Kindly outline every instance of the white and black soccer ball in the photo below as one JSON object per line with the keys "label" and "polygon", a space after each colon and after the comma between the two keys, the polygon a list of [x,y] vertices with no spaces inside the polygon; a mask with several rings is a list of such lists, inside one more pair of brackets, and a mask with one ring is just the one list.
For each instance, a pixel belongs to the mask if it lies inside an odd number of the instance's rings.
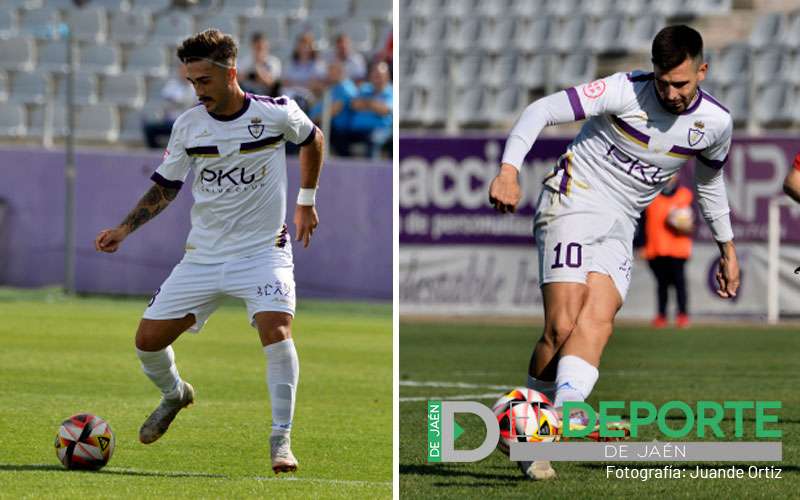
{"label": "white and black soccer ball", "polygon": [[108,423],[100,417],[86,413],[74,415],[62,422],[55,440],[55,450],[60,461],[67,469],[88,470],[98,470],[107,464],[113,453],[115,445],[115,437]]}
{"label": "white and black soccer ball", "polygon": [[509,454],[511,442],[547,442],[556,440],[560,434],[560,421],[549,398],[540,392],[528,388],[518,387],[500,397],[492,408],[497,419],[500,431],[500,439],[497,446],[504,454]]}

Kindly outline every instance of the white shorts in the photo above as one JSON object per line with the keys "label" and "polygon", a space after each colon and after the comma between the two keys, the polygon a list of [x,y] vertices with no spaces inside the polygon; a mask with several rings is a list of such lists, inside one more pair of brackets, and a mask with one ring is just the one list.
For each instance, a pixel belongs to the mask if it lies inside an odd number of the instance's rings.
{"label": "white shorts", "polygon": [[295,287],[291,249],[287,244],[287,248],[274,248],[262,254],[217,264],[204,264],[181,261],[151,298],[142,318],[155,320],[178,319],[192,313],[197,321],[188,331],[198,333],[226,295],[240,298],[245,301],[251,325],[255,327],[254,314],[264,311],[284,312],[293,316],[295,309]]}
{"label": "white shorts", "polygon": [[634,223],[625,219],[620,213],[598,208],[544,188],[540,196],[534,223],[534,233],[537,243],[539,259],[539,285],[555,282],[569,282],[586,283],[588,272],[597,272],[611,277],[624,302],[630,283],[633,258],[632,245],[635,228]]}

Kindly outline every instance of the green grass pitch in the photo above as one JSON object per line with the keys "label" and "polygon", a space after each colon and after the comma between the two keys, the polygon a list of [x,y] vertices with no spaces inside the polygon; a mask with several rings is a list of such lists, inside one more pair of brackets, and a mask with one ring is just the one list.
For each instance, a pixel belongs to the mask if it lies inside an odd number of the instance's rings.
{"label": "green grass pitch", "polygon": [[[151,446],[138,443],[138,428],[159,401],[159,393],[141,372],[132,339],[147,299],[66,298],[58,294],[0,289],[0,498],[390,498],[392,489],[392,340],[391,305],[301,301],[293,328],[301,369],[292,445],[301,467],[296,474],[275,476],[270,468],[268,439],[270,416],[264,357],[256,331],[249,326],[244,306],[237,303],[220,307],[199,335],[183,334],[174,345],[181,376],[193,384],[197,392],[195,404],[180,413],[167,434]],[[52,446],[60,421],[78,412],[90,412],[107,419],[116,435],[116,449],[108,466],[99,472],[64,471]]]}
{"label": "green grass pitch", "polygon": [[[772,465],[782,468],[782,479],[656,479],[646,480],[606,478],[605,464],[565,462],[554,464],[559,477],[556,481],[534,482],[523,479],[516,466],[498,451],[479,463],[426,464],[426,399],[446,399],[457,395],[491,405],[501,391],[495,386],[523,386],[531,348],[541,333],[541,325],[519,326],[463,323],[425,323],[400,321],[400,490],[402,498],[783,498],[796,497],[800,487],[800,394],[797,375],[800,371],[800,331],[796,328],[768,328],[740,323],[714,327],[694,326],[688,330],[652,330],[644,327],[618,326],[607,348],[600,367],[600,378],[589,400],[596,409],[598,400],[650,400],[658,405],[677,398],[693,405],[696,400],[782,400],[781,423],[784,462],[751,464],[762,466]],[[456,443],[456,448],[476,448],[486,436],[479,419],[463,414],[456,419],[466,432]],[[751,412],[745,416],[745,440],[754,440],[754,422]],[[666,440],[653,425],[637,441]],[[664,467],[665,463],[617,463],[634,467]],[[722,427],[732,437],[733,418],[727,415]],[[703,464],[704,467],[730,467],[732,463]],[[689,472],[697,463],[683,463]]]}

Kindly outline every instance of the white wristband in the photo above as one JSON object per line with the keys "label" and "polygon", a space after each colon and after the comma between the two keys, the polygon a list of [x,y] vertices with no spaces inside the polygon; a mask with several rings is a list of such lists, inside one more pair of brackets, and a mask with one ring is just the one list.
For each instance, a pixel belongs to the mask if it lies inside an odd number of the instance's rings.
{"label": "white wristband", "polygon": [[314,206],[317,189],[315,188],[300,188],[297,199],[297,205],[306,206]]}

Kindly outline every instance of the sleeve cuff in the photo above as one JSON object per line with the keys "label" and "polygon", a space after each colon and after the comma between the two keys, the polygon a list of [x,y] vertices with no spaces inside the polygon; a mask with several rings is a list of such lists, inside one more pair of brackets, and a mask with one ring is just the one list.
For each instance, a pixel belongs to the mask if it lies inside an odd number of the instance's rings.
{"label": "sleeve cuff", "polygon": [[150,179],[157,184],[163,187],[170,189],[181,189],[184,182],[176,180],[170,180],[165,178],[157,172],[155,172],[151,175]]}
{"label": "sleeve cuff", "polygon": [[318,127],[314,126],[309,134],[307,138],[297,145],[301,147],[305,146],[311,143],[315,139],[317,128]]}

